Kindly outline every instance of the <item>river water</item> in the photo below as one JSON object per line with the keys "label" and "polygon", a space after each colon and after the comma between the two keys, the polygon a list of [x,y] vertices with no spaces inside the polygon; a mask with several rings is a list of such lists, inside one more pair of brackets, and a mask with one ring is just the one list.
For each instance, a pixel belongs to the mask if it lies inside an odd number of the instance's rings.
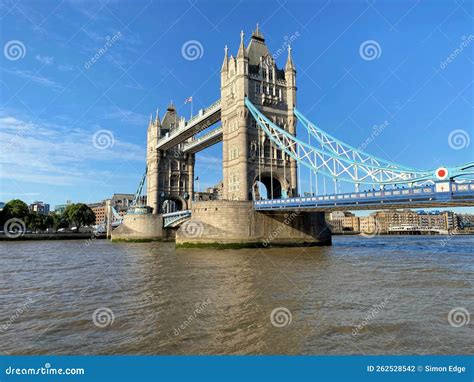
{"label": "river water", "polygon": [[474,237],[464,236],[358,237],[334,236],[332,247],[314,248],[215,250],[175,250],[173,243],[111,243],[105,240],[87,241],[0,242],[0,354],[467,354],[472,354],[474,349],[473,316],[467,325],[468,312],[474,312]]}

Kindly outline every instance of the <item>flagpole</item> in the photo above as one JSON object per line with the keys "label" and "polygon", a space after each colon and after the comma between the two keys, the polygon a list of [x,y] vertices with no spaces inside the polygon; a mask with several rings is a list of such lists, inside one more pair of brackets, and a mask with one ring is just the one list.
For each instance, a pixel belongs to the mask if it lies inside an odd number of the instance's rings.
{"label": "flagpole", "polygon": [[191,99],[191,117],[189,118],[192,118],[193,114],[193,99]]}

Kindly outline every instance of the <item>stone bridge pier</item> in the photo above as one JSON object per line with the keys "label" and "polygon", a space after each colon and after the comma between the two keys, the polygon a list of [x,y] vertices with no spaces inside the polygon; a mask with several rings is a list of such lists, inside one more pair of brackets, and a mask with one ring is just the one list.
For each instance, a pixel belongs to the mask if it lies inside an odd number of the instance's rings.
{"label": "stone bridge pier", "polygon": [[331,233],[325,222],[324,213],[320,212],[278,212],[264,213],[254,210],[252,201],[217,201],[195,202],[192,208],[192,218],[181,225],[176,234],[176,244],[177,248],[197,247],[233,248],[250,247],[291,246],[314,246],[331,245]]}

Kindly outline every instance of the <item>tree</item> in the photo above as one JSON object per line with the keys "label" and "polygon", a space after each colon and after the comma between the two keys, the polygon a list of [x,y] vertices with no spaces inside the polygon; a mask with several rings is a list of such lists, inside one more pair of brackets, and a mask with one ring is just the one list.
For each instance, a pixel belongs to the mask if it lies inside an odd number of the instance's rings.
{"label": "tree", "polygon": [[21,200],[19,199],[15,199],[10,201],[4,206],[4,213],[6,220],[13,218],[19,218],[17,219],[25,220],[28,216],[30,212],[29,213],[28,205]]}
{"label": "tree", "polygon": [[81,203],[73,204],[67,206],[63,214],[70,222],[76,226],[79,232],[80,227],[87,225],[90,225],[94,223],[96,218],[94,213],[92,209],[85,204]]}
{"label": "tree", "polygon": [[32,229],[32,231],[36,232],[39,230],[44,230],[46,229],[45,220],[45,216],[36,213],[32,213],[29,217],[27,226]]}
{"label": "tree", "polygon": [[53,224],[54,229],[67,228],[69,227],[69,222],[66,216],[63,215],[65,214],[59,214],[55,213],[53,215],[52,213]]}

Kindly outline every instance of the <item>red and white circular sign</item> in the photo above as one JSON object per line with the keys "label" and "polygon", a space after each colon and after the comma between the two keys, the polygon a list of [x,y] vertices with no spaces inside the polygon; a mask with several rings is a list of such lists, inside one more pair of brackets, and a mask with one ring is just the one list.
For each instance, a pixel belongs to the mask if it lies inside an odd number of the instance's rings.
{"label": "red and white circular sign", "polygon": [[445,167],[441,167],[436,170],[436,177],[441,180],[443,180],[447,178],[448,176],[448,171]]}

